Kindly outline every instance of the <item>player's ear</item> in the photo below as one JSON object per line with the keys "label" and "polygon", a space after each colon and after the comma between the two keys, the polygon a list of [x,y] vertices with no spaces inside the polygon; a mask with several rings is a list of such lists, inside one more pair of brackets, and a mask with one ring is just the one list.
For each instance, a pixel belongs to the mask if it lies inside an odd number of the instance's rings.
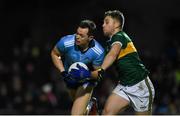
{"label": "player's ear", "polygon": [[89,39],[90,41],[95,37],[91,35],[90,37],[89,35]]}
{"label": "player's ear", "polygon": [[116,20],[114,20],[114,26],[115,28],[119,28],[120,26],[120,22]]}

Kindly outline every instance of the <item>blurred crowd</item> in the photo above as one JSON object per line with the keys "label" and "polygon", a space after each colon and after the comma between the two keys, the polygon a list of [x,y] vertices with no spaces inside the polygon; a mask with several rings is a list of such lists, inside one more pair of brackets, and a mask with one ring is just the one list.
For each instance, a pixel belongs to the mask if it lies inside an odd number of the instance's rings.
{"label": "blurred crowd", "polygon": [[[135,43],[141,59],[150,72],[149,76],[153,83],[156,91],[153,107],[153,114],[180,114],[180,43],[178,37],[180,23],[179,6],[179,0],[175,0],[171,1],[167,0],[161,1],[154,0],[148,1],[141,0],[135,1],[118,0],[113,2],[109,0],[73,1],[67,0],[63,1],[43,1],[45,0],[27,1],[20,2],[14,1],[2,0],[0,6],[1,17],[0,26],[1,30],[0,55],[0,114],[69,114],[71,108],[72,102],[70,98],[65,84],[61,78],[60,74],[51,61],[50,52],[54,45],[60,37],[74,31],[75,26],[81,19],[86,18],[93,19],[96,23],[99,31],[97,33],[100,39],[104,11],[112,9],[121,9],[124,13],[126,18],[125,29],[130,36],[135,36]],[[104,80],[95,88],[94,94],[97,98],[100,112],[102,111],[106,99],[117,83],[117,79],[118,75],[114,67],[111,67],[106,73]],[[133,114],[133,110],[130,108],[121,113],[124,114]],[[104,46],[103,40],[97,40]]]}
{"label": "blurred crowd", "polygon": [[[70,98],[66,87],[57,70],[53,65],[50,56],[50,51],[52,48],[48,43],[44,46],[40,47],[32,43],[30,38],[25,38],[22,43],[18,45],[14,45],[9,51],[12,56],[1,58],[0,63],[0,75],[1,79],[0,84],[0,114],[69,114],[72,103]],[[177,41],[173,41],[169,43],[168,42],[168,46],[163,52],[159,54],[159,57],[153,57],[153,53],[149,52],[141,54],[140,55],[144,63],[151,72],[150,77],[154,85],[156,92],[155,98],[153,106],[153,114],[180,114],[180,93],[179,95],[180,87],[180,46]],[[101,111],[107,98],[109,94],[117,83],[117,79],[118,75],[113,66],[106,72],[106,76],[102,82],[95,88],[94,96],[97,96],[99,109],[101,113]],[[122,113],[125,114],[132,114],[134,110],[128,109]]]}

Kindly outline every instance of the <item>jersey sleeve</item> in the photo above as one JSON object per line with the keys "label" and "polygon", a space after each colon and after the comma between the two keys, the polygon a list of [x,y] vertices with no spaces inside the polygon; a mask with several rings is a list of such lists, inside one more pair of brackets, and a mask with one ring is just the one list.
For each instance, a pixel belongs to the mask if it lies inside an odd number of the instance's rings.
{"label": "jersey sleeve", "polygon": [[61,53],[65,53],[65,48],[64,41],[64,37],[60,38],[60,40],[55,44],[57,45],[55,45],[59,52]]}
{"label": "jersey sleeve", "polygon": [[114,35],[111,39],[111,46],[116,43],[119,43],[123,49],[124,48],[125,48],[127,44],[126,39],[123,38],[125,37],[121,36],[123,35],[118,34]]}

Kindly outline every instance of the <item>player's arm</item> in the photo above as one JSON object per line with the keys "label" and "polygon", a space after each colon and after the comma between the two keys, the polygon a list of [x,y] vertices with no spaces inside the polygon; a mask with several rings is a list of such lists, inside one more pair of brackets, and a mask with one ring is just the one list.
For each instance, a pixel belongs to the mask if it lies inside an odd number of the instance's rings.
{"label": "player's arm", "polygon": [[100,66],[93,66],[93,69],[96,70],[102,67]]}
{"label": "player's arm", "polygon": [[121,49],[121,45],[118,43],[114,43],[111,48],[107,55],[106,55],[102,65],[101,64],[101,68],[105,70],[111,66],[117,58],[119,54]]}
{"label": "player's arm", "polygon": [[51,52],[51,56],[53,63],[57,69],[61,72],[65,71],[63,63],[61,59],[61,54],[57,48],[55,47],[54,47]]}
{"label": "player's arm", "polygon": [[101,68],[102,69],[98,70],[91,72],[91,76],[94,78],[98,78],[99,77],[98,72],[101,70],[102,71],[103,70],[104,71],[112,65],[117,58],[119,54],[121,49],[121,45],[118,43],[114,43],[111,47],[111,48],[107,55],[106,55],[102,65],[101,64]]}
{"label": "player's arm", "polygon": [[91,76],[93,79],[97,79],[98,75],[99,74],[96,75],[98,69],[101,69],[101,66],[93,66],[94,70],[94,71],[91,72]]}

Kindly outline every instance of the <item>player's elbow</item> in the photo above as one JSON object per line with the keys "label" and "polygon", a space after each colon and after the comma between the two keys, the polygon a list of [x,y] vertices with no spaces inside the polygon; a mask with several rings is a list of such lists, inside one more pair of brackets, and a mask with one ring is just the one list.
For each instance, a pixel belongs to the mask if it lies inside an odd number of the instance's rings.
{"label": "player's elbow", "polygon": [[52,60],[56,58],[57,57],[59,56],[54,52],[56,51],[52,50],[50,54],[52,59]]}
{"label": "player's elbow", "polygon": [[53,49],[51,52],[51,56],[52,60],[54,60],[59,59],[57,60],[61,59],[61,57],[60,53],[55,50],[57,49]]}
{"label": "player's elbow", "polygon": [[54,50],[53,51],[52,49],[50,54],[52,58],[55,54],[54,51]]}

